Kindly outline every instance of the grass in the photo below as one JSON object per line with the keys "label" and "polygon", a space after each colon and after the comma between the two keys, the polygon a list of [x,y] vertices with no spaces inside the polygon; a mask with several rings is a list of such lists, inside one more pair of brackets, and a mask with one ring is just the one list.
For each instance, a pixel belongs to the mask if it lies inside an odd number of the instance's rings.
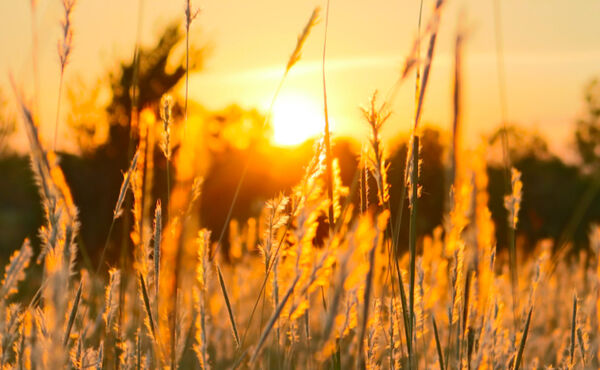
{"label": "grass", "polygon": [[[152,177],[143,175],[154,147],[137,150],[124,177],[96,271],[78,265],[76,239],[79,226],[76,206],[57,160],[39,136],[34,115],[13,82],[31,149],[31,164],[37,180],[46,216],[41,232],[42,249],[36,260],[44,267],[40,283],[29,306],[19,301],[32,295],[21,282],[32,279],[33,250],[27,239],[7,264],[0,290],[0,359],[2,366],[24,368],[283,368],[480,368],[537,368],[542,366],[592,368],[600,367],[598,299],[600,284],[600,241],[593,242],[589,252],[572,259],[552,260],[548,241],[533,247],[535,254],[518,260],[515,235],[508,252],[497,248],[488,204],[485,150],[470,151],[460,145],[460,35],[457,36],[452,155],[448,165],[452,173],[446,222],[430,235],[418,235],[420,146],[419,124],[432,65],[443,1],[437,1],[432,19],[418,36],[398,81],[402,82],[411,70],[418,74],[412,138],[404,179],[399,184],[387,181],[388,161],[380,133],[393,105],[394,90],[380,106],[374,94],[363,116],[372,133],[367,152],[350,189],[343,186],[332,150],[327,126],[300,183],[266,204],[261,216],[252,220],[255,230],[230,241],[244,246],[238,254],[220,248],[226,233],[221,229],[217,243],[211,243],[210,231],[202,228],[193,207],[201,188],[201,181],[185,182],[168,172],[198,158],[171,155],[172,102],[166,97],[161,107],[163,136],[161,147],[166,157],[167,183],[165,217],[160,199],[143,200]],[[104,256],[116,221],[127,208],[129,191],[133,194],[134,226],[129,236],[134,247],[132,267],[123,265],[104,274]],[[512,233],[517,233],[522,187],[518,171],[513,170],[511,190],[505,201]],[[410,206],[408,238],[400,240],[401,213],[392,218],[389,189],[398,186],[401,190],[400,210],[406,196]],[[319,15],[315,9],[300,36],[273,98],[274,103],[288,74],[300,58],[303,46]],[[330,225],[322,246],[314,244],[320,219],[326,218]],[[186,68],[188,61],[190,25],[196,14],[186,2]],[[378,203],[368,205],[369,179],[375,180]],[[420,45],[426,39],[426,61],[420,61]],[[146,214],[144,203],[155,204],[154,217]],[[360,210],[352,209],[356,191],[360,191]],[[325,93],[325,43],[323,50],[323,88]],[[238,192],[243,183],[249,159],[238,183]],[[228,223],[237,197],[237,190],[227,216]],[[328,123],[327,98],[324,93],[324,113]],[[262,301],[261,318],[255,314]],[[572,287],[577,287],[570,306]],[[191,141],[181,141],[180,146],[191,145]],[[187,114],[187,73],[185,118]]]}

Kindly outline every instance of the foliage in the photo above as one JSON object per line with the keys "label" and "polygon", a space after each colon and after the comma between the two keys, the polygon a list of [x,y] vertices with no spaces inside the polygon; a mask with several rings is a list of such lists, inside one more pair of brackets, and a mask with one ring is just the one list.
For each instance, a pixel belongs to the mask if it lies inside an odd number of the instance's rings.
{"label": "foliage", "polygon": [[600,83],[598,79],[594,79],[587,85],[585,90],[586,112],[584,116],[577,121],[576,134],[576,143],[579,154],[584,165],[593,171],[598,171],[600,164]]}

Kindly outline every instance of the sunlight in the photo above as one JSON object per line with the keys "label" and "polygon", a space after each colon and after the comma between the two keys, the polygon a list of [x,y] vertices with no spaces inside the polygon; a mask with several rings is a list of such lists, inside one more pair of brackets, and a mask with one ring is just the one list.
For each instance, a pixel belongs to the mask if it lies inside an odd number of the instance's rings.
{"label": "sunlight", "polygon": [[[301,95],[284,95],[277,100],[273,108],[272,117],[273,134],[272,140],[275,145],[284,146],[291,146],[299,144],[309,139],[320,135],[324,128],[324,118],[323,113],[318,103],[313,100]],[[334,125],[330,118],[331,131]]]}

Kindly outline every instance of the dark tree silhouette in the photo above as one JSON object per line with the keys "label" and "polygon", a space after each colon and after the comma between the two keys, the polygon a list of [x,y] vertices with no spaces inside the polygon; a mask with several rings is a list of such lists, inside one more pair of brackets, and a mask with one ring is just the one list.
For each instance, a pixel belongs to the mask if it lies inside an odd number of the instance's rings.
{"label": "dark tree silhouette", "polygon": [[579,119],[576,123],[576,129],[575,136],[577,148],[581,159],[584,166],[589,170],[596,172],[600,169],[600,81],[594,78],[587,86],[585,90],[585,98],[587,109],[585,116]]}
{"label": "dark tree silhouette", "polygon": [[[174,71],[169,71],[167,67],[175,48],[182,39],[183,35],[178,24],[173,24],[167,27],[155,46],[140,49],[138,61],[122,62],[116,72],[110,73],[108,77],[112,94],[112,98],[106,109],[108,136],[106,142],[91,150],[83,150],[81,156],[62,154],[61,165],[80,211],[81,233],[83,245],[92,256],[98,253],[106,237],[113,210],[122,180],[122,174],[128,168],[133,149],[137,146],[137,129],[131,127],[132,115],[147,107],[157,110],[160,98],[177,84],[185,76],[185,69],[181,59]],[[154,153],[156,177],[163,178],[165,165],[164,158],[157,147]],[[192,54],[192,67],[200,67],[204,57],[201,48]],[[114,244],[119,244],[127,226],[122,221],[116,225],[122,231],[113,233]],[[155,191],[161,198],[165,199],[166,186],[164,182],[156,182]],[[137,96],[135,106],[131,96],[134,85]],[[177,105],[173,110],[176,116],[181,116],[181,108]]]}

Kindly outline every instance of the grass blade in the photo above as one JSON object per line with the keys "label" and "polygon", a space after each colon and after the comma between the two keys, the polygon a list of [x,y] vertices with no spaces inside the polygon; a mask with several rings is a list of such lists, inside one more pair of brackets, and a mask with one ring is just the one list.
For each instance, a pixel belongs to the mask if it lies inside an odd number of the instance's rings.
{"label": "grass blade", "polygon": [[154,269],[155,291],[155,301],[158,306],[159,289],[160,259],[160,249],[161,245],[162,233],[162,209],[160,199],[156,203],[155,213],[154,228],[154,248],[153,255]]}
{"label": "grass blade", "polygon": [[234,315],[231,306],[229,298],[222,274],[218,264],[216,266],[220,285],[227,308],[233,332],[238,348],[240,347],[240,341]]}
{"label": "grass blade", "polygon": [[139,279],[143,297],[144,305],[145,310],[149,321],[149,324],[153,338],[156,340],[156,335],[155,326],[150,307],[150,304],[147,290],[145,281],[141,273],[139,273]]}
{"label": "grass blade", "polygon": [[440,14],[440,10],[444,2],[443,0],[437,0],[434,12],[434,28],[431,34],[429,42],[426,62],[423,73],[422,80],[419,90],[418,102],[417,107],[415,118],[414,126],[414,130],[416,130],[420,121],[425,94],[428,83],[428,79],[430,74],[434,52],[438,31]]}
{"label": "grass blade", "polygon": [[582,360],[584,368],[586,367],[585,352],[585,347],[583,335],[581,328],[577,328],[577,333],[578,341],[581,353]]}
{"label": "grass blade", "polygon": [[438,333],[437,325],[435,319],[435,318],[432,314],[432,321],[434,332],[434,333],[438,355],[440,370],[444,370],[444,362],[442,349]]}
{"label": "grass blade", "polygon": [[125,196],[129,187],[131,180],[132,175],[137,166],[137,162],[139,151],[137,150],[132,160],[129,168],[125,175],[122,183],[120,188],[119,195],[115,207],[113,211],[113,219],[119,218],[122,213],[122,206],[124,202]]}
{"label": "grass blade", "polygon": [[[409,275],[409,328],[411,348],[412,348],[413,326],[415,316],[414,309],[415,274],[416,250],[416,229],[417,215],[419,164],[419,138],[416,134],[413,136],[412,155],[412,166],[410,176],[410,191],[411,189],[410,200],[411,210],[410,215],[409,238],[409,262],[410,266]],[[414,353],[411,349],[411,358]]]}
{"label": "grass blade", "polygon": [[364,346],[364,340],[366,332],[367,323],[369,318],[370,301],[372,288],[375,263],[376,251],[377,245],[373,245],[370,251],[369,256],[369,269],[367,273],[366,280],[365,284],[366,286],[364,293],[363,301],[364,303],[362,315],[363,315],[363,321],[362,321],[358,339],[359,339],[358,346],[358,362],[362,369],[365,367],[365,362],[363,350]]}
{"label": "grass blade", "polygon": [[327,98],[325,67],[327,40],[328,23],[329,15],[329,1],[327,1],[323,49],[322,58],[322,77],[324,106],[324,118],[325,122],[324,131],[324,139],[326,151],[326,168],[327,194],[330,201],[328,209],[329,229],[330,233],[332,232],[335,224],[334,217],[334,206],[333,189],[334,185],[332,171],[332,158],[330,134],[330,129],[328,109]]}
{"label": "grass blade", "polygon": [[275,323],[279,317],[285,305],[290,297],[294,291],[294,289],[299,280],[299,276],[297,276],[292,283],[290,287],[282,299],[277,308],[271,317],[268,323],[266,328],[263,332],[251,358],[251,363],[253,363],[260,352],[264,343],[266,340]]}
{"label": "grass blade", "polygon": [[408,307],[406,294],[403,281],[398,265],[396,260],[397,273],[398,277],[400,294],[404,324],[406,341],[407,345],[407,349],[409,357],[412,352],[412,347],[410,339],[411,337],[409,324]]}
{"label": "grass blade", "polygon": [[576,328],[577,306],[577,297],[576,292],[573,297],[572,323],[571,330],[570,356],[570,362],[571,366],[573,365],[575,346],[575,336]]}
{"label": "grass blade", "polygon": [[78,308],[80,302],[82,291],[82,284],[83,280],[81,280],[77,291],[73,305],[73,306],[70,313],[68,322],[63,341],[63,346],[67,346],[71,331],[77,314]]}
{"label": "grass blade", "polygon": [[523,335],[520,342],[518,351],[517,356],[515,360],[514,365],[512,368],[514,370],[518,370],[520,367],[525,346],[528,333],[532,314],[533,306],[532,306],[529,311],[523,332]]}

